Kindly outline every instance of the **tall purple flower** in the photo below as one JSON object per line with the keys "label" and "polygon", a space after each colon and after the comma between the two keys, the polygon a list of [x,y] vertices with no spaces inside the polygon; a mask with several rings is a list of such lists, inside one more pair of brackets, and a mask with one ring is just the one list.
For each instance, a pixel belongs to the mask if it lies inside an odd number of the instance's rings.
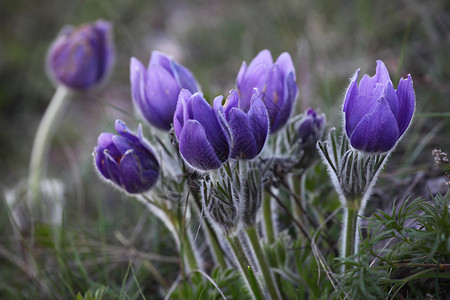
{"label": "tall purple flower", "polygon": [[114,63],[115,55],[114,47],[112,37],[112,28],[111,23],[101,20],[91,24],[85,24],[77,28],[70,26],[64,27],[60,34],[50,47],[47,57],[47,68],[50,78],[58,84],[62,84],[73,90],[86,90],[99,83],[103,82],[110,72]]}
{"label": "tall purple flower", "polygon": [[295,69],[290,55],[286,52],[282,53],[274,64],[271,54],[269,50],[263,50],[255,57],[248,67],[244,61],[242,65],[237,77],[237,86],[241,99],[239,107],[245,111],[250,105],[254,87],[258,89],[262,95],[262,99],[267,109],[270,122],[270,134],[275,132],[285,125],[292,111],[298,92],[296,81]]}
{"label": "tall purple flower", "polygon": [[245,110],[241,110],[239,107],[240,100],[238,92],[234,90],[232,90],[225,103],[219,110],[224,115],[231,133],[231,151],[230,158],[252,159],[256,157],[262,150],[267,138],[269,130],[269,126],[268,115],[260,94],[255,90],[250,102],[250,106]]}
{"label": "tall purple flower", "polygon": [[228,158],[230,153],[230,148],[228,136],[224,122],[217,111],[221,106],[222,96],[217,97],[214,101],[214,110],[200,93],[193,94],[187,90],[183,89],[180,93],[175,113],[173,120],[175,133],[178,139],[180,152],[185,161],[192,167],[196,169],[205,171],[219,168]]}
{"label": "tall purple flower", "polygon": [[119,135],[115,135],[110,133],[102,133],[98,139],[98,144],[94,150],[94,157],[95,163],[100,174],[106,179],[112,182],[126,191],[131,194],[143,193],[149,190],[157,181],[159,174],[159,164],[152,150],[142,136],[141,125],[139,125],[137,136],[131,132],[122,120],[117,120],[115,124],[115,129]]}
{"label": "tall purple flower", "polygon": [[352,79],[346,94],[343,109],[345,116],[345,127],[347,135],[353,148],[365,152],[374,153],[378,153],[390,151],[401,137],[409,125],[413,115],[415,107],[415,95],[412,80],[410,75],[405,79],[400,79],[397,89],[395,91],[388,72],[383,62],[379,59],[377,63],[376,73],[372,78],[365,74],[359,83],[359,86],[357,82],[359,73],[359,68]]}
{"label": "tall purple flower", "polygon": [[186,89],[193,93],[198,91],[197,83],[191,72],[186,68],[164,54],[157,51],[153,51],[151,57],[147,70],[140,61],[133,57],[130,64],[130,79],[133,102],[138,111],[140,111],[147,121],[152,125],[166,131],[170,130],[179,94],[182,89]]}

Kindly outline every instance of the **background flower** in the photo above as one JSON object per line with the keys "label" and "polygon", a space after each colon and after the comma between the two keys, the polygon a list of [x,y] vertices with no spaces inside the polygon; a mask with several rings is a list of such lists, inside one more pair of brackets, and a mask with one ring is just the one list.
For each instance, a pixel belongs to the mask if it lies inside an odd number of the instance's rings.
{"label": "background flower", "polygon": [[106,21],[100,20],[90,24],[85,24],[77,28],[69,26],[63,28],[60,34],[50,47],[47,57],[47,69],[50,77],[58,84],[62,84],[74,90],[86,90],[104,81],[111,71],[115,58],[115,54],[112,36],[112,27],[110,23]]}

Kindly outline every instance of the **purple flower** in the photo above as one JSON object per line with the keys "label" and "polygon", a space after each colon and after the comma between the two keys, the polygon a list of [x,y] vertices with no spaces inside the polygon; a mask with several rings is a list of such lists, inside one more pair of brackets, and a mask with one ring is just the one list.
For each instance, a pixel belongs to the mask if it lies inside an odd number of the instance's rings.
{"label": "purple flower", "polygon": [[70,26],[64,27],[60,34],[50,47],[47,57],[47,68],[50,78],[58,84],[62,84],[73,90],[86,90],[99,83],[103,82],[110,72],[114,63],[115,55],[114,47],[112,37],[112,27],[110,23],[105,21],[100,20],[94,23],[83,25],[77,28]]}
{"label": "purple flower", "polygon": [[231,158],[252,159],[256,157],[262,150],[268,135],[269,127],[268,114],[260,95],[256,89],[251,99],[250,106],[247,110],[241,110],[239,107],[240,100],[238,92],[232,89],[223,107],[219,108],[219,111],[224,114],[226,120],[231,134],[231,151],[230,156]]}
{"label": "purple flower", "polygon": [[274,64],[271,54],[269,50],[263,50],[255,57],[248,67],[244,61],[242,65],[237,77],[237,86],[241,99],[239,106],[242,110],[246,111],[250,105],[253,93],[253,89],[257,88],[263,95],[262,99],[267,109],[270,122],[270,134],[275,132],[285,125],[291,113],[297,96],[298,90],[296,84],[296,78],[294,66],[290,55],[286,52],[282,53]]}
{"label": "purple flower", "polygon": [[372,78],[365,74],[358,85],[357,81],[359,73],[359,68],[356,72],[346,93],[343,110],[345,114],[345,127],[347,135],[353,148],[366,152],[377,153],[390,151],[396,144],[410,124],[415,108],[415,95],[412,80],[410,75],[405,79],[401,78],[396,91],[394,88],[389,76],[389,74],[383,62],[378,59],[377,64],[376,73]]}
{"label": "purple flower", "polygon": [[226,130],[225,120],[216,112],[221,106],[222,96],[217,97],[214,101],[214,110],[200,93],[191,94],[188,90],[183,89],[180,93],[173,121],[175,133],[178,139],[180,152],[185,161],[192,167],[196,169],[205,171],[219,168],[228,158],[230,153],[229,136]]}
{"label": "purple flower", "polygon": [[303,145],[308,144],[311,142],[315,145],[318,139],[320,139],[323,133],[325,126],[325,114],[318,114],[313,108],[308,108],[304,114],[298,125],[297,130],[298,136],[301,141]]}
{"label": "purple flower", "polygon": [[119,135],[115,135],[110,133],[102,133],[98,139],[98,144],[94,150],[94,158],[97,168],[101,175],[126,191],[131,194],[143,193],[149,190],[157,181],[159,174],[159,164],[152,150],[144,140],[142,134],[140,124],[138,130],[138,135],[133,134],[121,120],[116,120],[115,129]]}
{"label": "purple flower", "polygon": [[182,89],[186,89],[193,93],[198,91],[196,80],[188,69],[180,65],[167,56],[157,51],[153,51],[147,70],[140,61],[135,58],[131,58],[130,69],[130,79],[133,102],[138,111],[140,111],[147,121],[152,125],[166,131],[170,130],[179,94]]}

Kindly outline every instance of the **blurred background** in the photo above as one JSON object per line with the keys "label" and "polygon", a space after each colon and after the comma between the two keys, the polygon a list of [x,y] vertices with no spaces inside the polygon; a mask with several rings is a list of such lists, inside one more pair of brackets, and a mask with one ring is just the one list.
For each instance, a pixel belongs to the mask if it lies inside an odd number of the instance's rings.
{"label": "blurred background", "polygon": [[[6,252],[0,254],[0,294],[6,299],[25,286],[32,286],[33,280],[26,266],[18,266],[10,254],[19,255],[20,239],[11,223],[4,199],[4,192],[17,192],[22,181],[26,180],[31,146],[39,122],[56,88],[46,76],[45,60],[48,47],[65,24],[78,25],[100,19],[113,21],[117,58],[114,71],[108,83],[93,93],[75,95],[56,132],[48,163],[47,177],[60,179],[64,187],[63,232],[69,244],[58,253],[53,253],[43,241],[33,251],[38,255],[45,253],[42,270],[63,281],[60,294],[72,294],[101,285],[120,286],[130,261],[148,260],[157,266],[164,265],[162,272],[172,282],[177,265],[143,256],[158,253],[175,256],[177,251],[170,247],[170,238],[153,239],[164,229],[143,210],[142,206],[99,180],[92,164],[92,152],[100,132],[113,132],[114,120],[120,117],[133,131],[141,121],[135,117],[130,96],[129,59],[134,56],[147,65],[152,50],[159,50],[172,56],[193,72],[208,100],[233,88],[238,70],[244,60],[250,62],[261,49],[269,49],[275,58],[285,50],[291,54],[296,68],[299,91],[296,114],[310,107],[325,112],[330,126],[340,127],[342,101],[350,78],[359,67],[362,73],[374,74],[377,58],[385,61],[395,88],[399,79],[410,73],[413,79],[417,103],[415,119],[390,161],[378,184],[373,206],[388,206],[393,197],[423,196],[445,190],[442,184],[442,173],[433,166],[432,149],[437,148],[449,153],[450,144],[450,1],[392,0],[371,1],[367,0],[330,1],[324,0],[249,1],[235,0],[210,0],[178,1],[172,0],[130,1],[114,0],[59,1],[2,0],[0,12],[0,129],[0,187],[3,191],[0,206],[0,243]],[[148,268],[141,271],[148,291],[158,290]],[[53,228],[42,226],[35,235],[46,237]],[[77,251],[91,259],[81,269]],[[56,258],[63,258],[70,261],[64,270]],[[32,294],[32,288],[23,289],[24,297]],[[93,251],[98,243],[100,255]],[[87,272],[93,276],[83,276],[83,270]]]}

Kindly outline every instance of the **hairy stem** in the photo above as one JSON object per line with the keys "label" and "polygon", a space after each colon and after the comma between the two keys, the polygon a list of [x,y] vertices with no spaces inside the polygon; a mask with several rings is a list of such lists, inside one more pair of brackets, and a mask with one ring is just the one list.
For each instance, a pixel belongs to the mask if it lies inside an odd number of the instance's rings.
{"label": "hairy stem", "polygon": [[262,203],[263,215],[264,231],[266,239],[269,244],[273,244],[275,239],[274,228],[272,212],[271,207],[271,197],[270,193],[265,193]]}
{"label": "hairy stem", "polygon": [[[343,258],[347,258],[357,253],[357,238],[356,240],[357,226],[358,214],[359,208],[349,205],[345,210],[346,218],[346,222],[343,231],[344,238],[343,243],[344,247],[343,248]],[[352,267],[351,265],[345,262],[344,267],[344,272]]]}
{"label": "hairy stem", "polygon": [[69,101],[69,97],[70,93],[68,89],[61,85],[56,90],[54,95],[41,120],[33,143],[30,162],[29,173],[29,195],[33,201],[40,201],[40,187],[41,177],[44,171],[45,164],[48,154],[49,148],[54,132],[57,127],[57,123],[64,111]]}
{"label": "hairy stem", "polygon": [[237,262],[241,269],[242,274],[243,274],[252,293],[254,299],[259,299],[257,300],[263,299],[262,292],[261,288],[255,279],[249,271],[250,263],[247,256],[245,251],[237,235],[233,236],[228,236],[227,238],[235,255]]}
{"label": "hairy stem", "polygon": [[255,226],[252,226],[246,229],[247,235],[250,241],[250,243],[253,248],[257,260],[261,269],[261,271],[270,295],[273,300],[281,299],[280,294],[271,271],[266,257],[261,246],[260,242]]}

